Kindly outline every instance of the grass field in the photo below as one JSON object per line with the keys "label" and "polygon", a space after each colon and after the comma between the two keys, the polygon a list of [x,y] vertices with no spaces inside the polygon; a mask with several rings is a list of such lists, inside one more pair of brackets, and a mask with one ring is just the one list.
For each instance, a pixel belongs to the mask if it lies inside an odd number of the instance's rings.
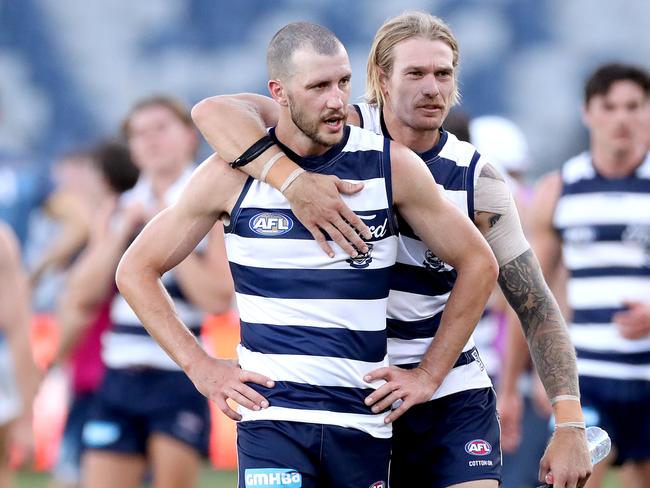
{"label": "grass field", "polygon": [[[216,471],[206,467],[202,470],[199,488],[236,488],[237,482],[236,473],[233,471]],[[15,483],[15,488],[47,488],[49,478],[47,474],[40,473],[20,472]]]}
{"label": "grass field", "polygon": [[[236,488],[236,473],[228,471],[215,471],[207,467],[202,470],[200,484],[200,488]],[[30,473],[24,472],[19,474],[16,484],[16,488],[47,488],[47,482],[48,478],[46,474],[36,473]],[[604,488],[623,488],[613,477],[609,477]]]}

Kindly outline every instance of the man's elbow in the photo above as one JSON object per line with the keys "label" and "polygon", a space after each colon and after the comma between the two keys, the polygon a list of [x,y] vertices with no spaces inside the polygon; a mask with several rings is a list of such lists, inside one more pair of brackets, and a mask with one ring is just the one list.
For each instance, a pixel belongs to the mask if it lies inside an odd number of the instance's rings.
{"label": "man's elbow", "polygon": [[217,110],[218,104],[217,97],[210,97],[204,99],[200,101],[192,107],[191,112],[191,117],[195,124],[200,128],[213,113]]}
{"label": "man's elbow", "polygon": [[133,289],[134,283],[137,273],[134,268],[133,260],[129,258],[128,254],[125,254],[121,259],[118,265],[115,275],[115,283],[120,293],[125,297],[129,295],[130,290]]}
{"label": "man's elbow", "polygon": [[487,250],[483,252],[482,267],[483,269],[481,273],[485,278],[485,280],[492,288],[496,283],[498,278],[499,272],[499,267],[496,258],[491,250],[488,247]]}

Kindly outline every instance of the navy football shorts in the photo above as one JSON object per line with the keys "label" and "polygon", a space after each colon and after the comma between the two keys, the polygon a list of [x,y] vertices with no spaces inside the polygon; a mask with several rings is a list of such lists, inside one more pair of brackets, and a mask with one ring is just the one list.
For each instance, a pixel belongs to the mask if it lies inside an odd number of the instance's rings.
{"label": "navy football shorts", "polygon": [[500,430],[496,408],[496,395],[491,387],[464,391],[414,406],[395,422],[393,428],[393,448],[390,472],[390,488],[440,488],[459,483],[487,479],[500,480],[502,463],[500,444]]}
{"label": "navy football shorts", "polygon": [[295,422],[264,420],[239,422],[237,445],[238,454],[239,488],[386,488],[391,440],[375,438],[360,430],[329,425]]}
{"label": "navy football shorts", "polygon": [[149,437],[153,434],[164,434],[189,446],[202,455],[207,455],[209,441],[210,421],[208,401],[194,386],[187,376],[181,371],[168,371],[153,369],[108,369],[97,393],[82,434],[84,447],[88,449],[97,449],[128,454],[145,454]]}
{"label": "navy football shorts", "polygon": [[617,456],[614,462],[619,465],[627,461],[641,461],[650,459],[650,444],[648,440],[650,433],[650,381],[638,380],[623,380],[595,377],[580,376],[581,403],[587,425],[597,425],[607,431],[617,452]]}

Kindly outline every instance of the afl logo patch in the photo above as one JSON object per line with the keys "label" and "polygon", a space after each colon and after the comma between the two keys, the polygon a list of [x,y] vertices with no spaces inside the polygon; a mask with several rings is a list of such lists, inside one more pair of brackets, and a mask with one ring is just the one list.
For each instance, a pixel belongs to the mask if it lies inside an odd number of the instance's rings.
{"label": "afl logo patch", "polygon": [[378,481],[374,483],[368,488],[386,488],[386,485],[384,481]]}
{"label": "afl logo patch", "polygon": [[258,235],[269,236],[276,236],[284,234],[290,231],[293,226],[293,221],[287,216],[281,213],[268,212],[264,212],[255,215],[250,219],[249,224],[250,229]]}
{"label": "afl logo patch", "polygon": [[480,439],[476,439],[469,442],[465,445],[465,450],[468,454],[476,456],[484,456],[490,454],[492,450],[490,443],[484,440]]}

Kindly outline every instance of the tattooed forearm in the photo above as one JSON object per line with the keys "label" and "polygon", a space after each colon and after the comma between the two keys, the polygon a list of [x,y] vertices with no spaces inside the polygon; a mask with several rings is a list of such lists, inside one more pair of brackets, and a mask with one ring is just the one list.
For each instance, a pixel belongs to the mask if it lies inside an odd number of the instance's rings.
{"label": "tattooed forearm", "polygon": [[538,262],[531,249],[501,267],[498,282],[506,298],[517,314],[530,349],[532,358],[540,378],[550,398],[564,394],[579,395],[575,350],[572,345],[558,306],[544,279]]}

